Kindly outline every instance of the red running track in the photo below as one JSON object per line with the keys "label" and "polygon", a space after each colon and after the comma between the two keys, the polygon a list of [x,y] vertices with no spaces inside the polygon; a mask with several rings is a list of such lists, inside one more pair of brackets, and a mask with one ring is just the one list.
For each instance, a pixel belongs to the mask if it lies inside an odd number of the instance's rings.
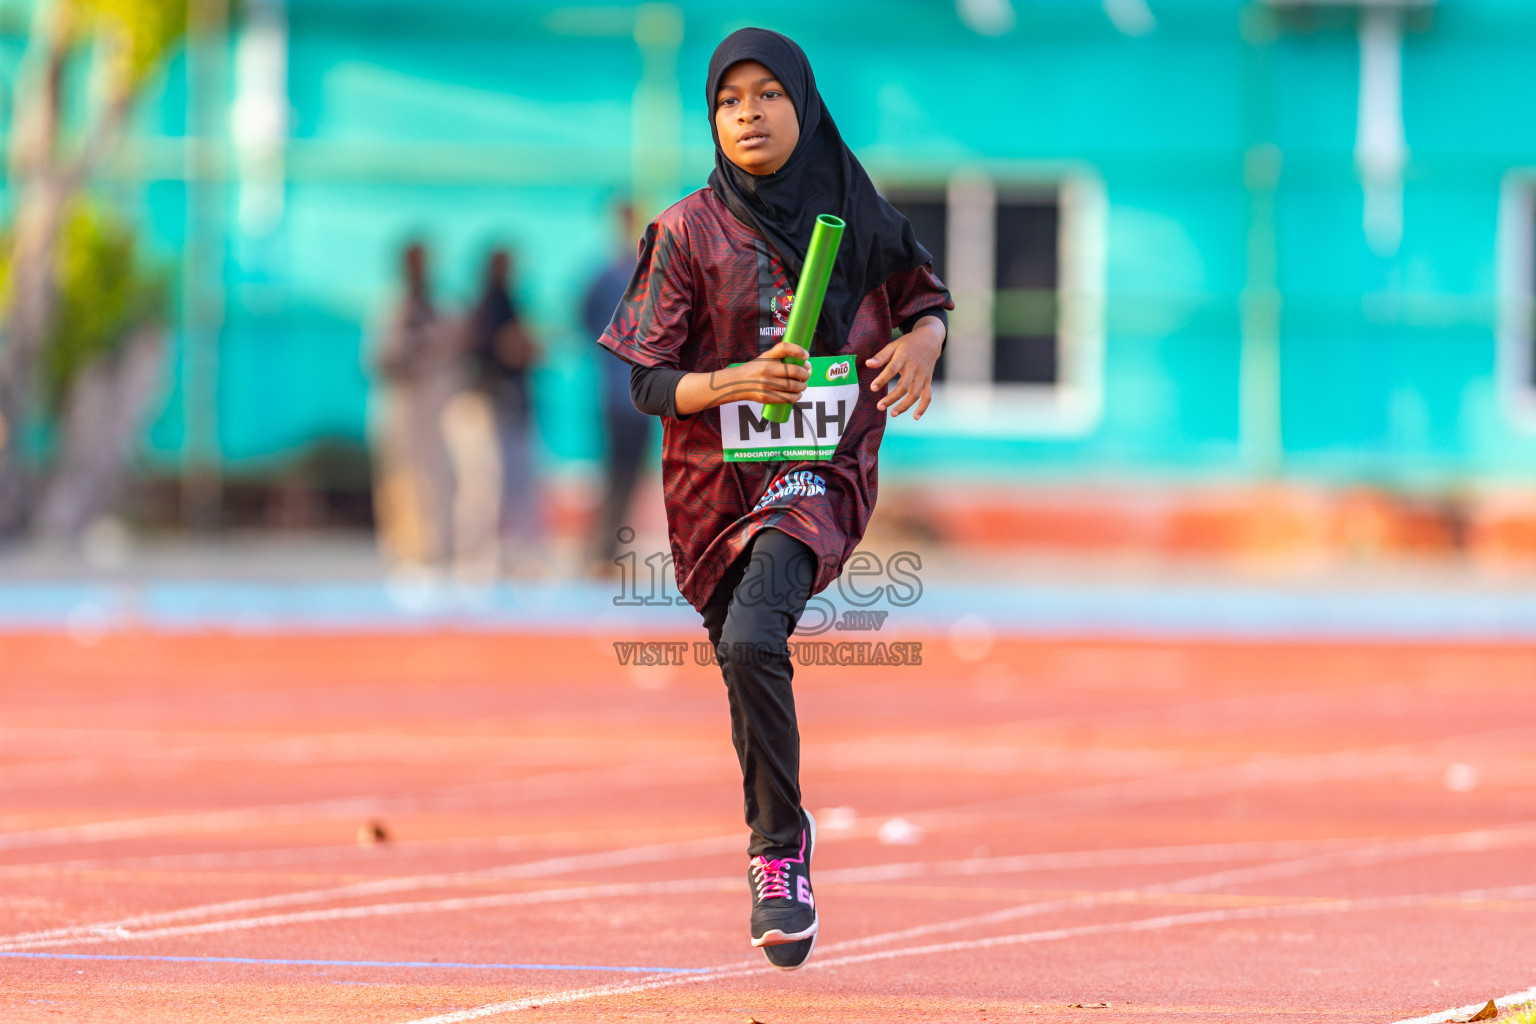
{"label": "red running track", "polygon": [[[241,637],[124,635],[85,648],[56,636],[0,638],[0,1021],[38,1021],[763,1021],[1396,1021],[1536,985],[1536,650],[1522,648],[999,641],[988,651],[927,643],[922,667],[803,668],[798,679],[806,800],[824,824],[814,872],[824,929],[811,967],[781,975],[748,947],[739,792],[719,678],[703,667],[620,668],[611,648],[586,639],[466,636]],[[359,827],[378,821],[390,841],[361,845]]]}

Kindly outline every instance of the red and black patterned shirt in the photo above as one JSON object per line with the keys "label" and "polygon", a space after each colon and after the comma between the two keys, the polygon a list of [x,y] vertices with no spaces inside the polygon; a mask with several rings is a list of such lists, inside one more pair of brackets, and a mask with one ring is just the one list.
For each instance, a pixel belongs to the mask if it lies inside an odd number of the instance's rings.
{"label": "red and black patterned shirt", "polygon": [[[861,396],[830,462],[733,462],[724,460],[718,410],[713,408],[688,416],[663,418],[663,481],[671,545],[679,591],[696,608],[703,609],[727,569],[761,529],[775,528],[809,545],[820,563],[813,594],[831,584],[861,540],[877,496],[877,454],[886,421],[868,387],[879,372],[864,363],[891,340],[893,327],[929,310],[954,308],[947,291],[929,265],[897,274],[865,297],[842,350],[813,349],[812,355],[854,354]],[[672,205],[645,229],[634,276],[599,344],[636,365],[707,373],[753,359],[780,340],[792,297],[781,261],[757,232],[737,220],[707,187]]]}

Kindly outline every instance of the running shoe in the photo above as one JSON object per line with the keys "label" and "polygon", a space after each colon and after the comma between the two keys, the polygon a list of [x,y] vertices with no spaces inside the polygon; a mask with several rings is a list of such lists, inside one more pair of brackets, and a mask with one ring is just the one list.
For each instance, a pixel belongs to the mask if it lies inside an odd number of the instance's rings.
{"label": "running shoe", "polygon": [[781,970],[788,971],[798,969],[809,959],[817,940],[817,935],[813,934],[810,938],[794,942],[776,944],[762,947],[763,953],[770,964]]}
{"label": "running shoe", "polygon": [[789,858],[753,857],[749,863],[748,878],[753,897],[751,920],[752,945],[762,948],[770,963],[782,969],[793,969],[803,965],[814,947],[818,921],[809,873],[810,863],[814,851],[816,828],[814,817],[808,812],[803,812],[806,822],[797,856]]}

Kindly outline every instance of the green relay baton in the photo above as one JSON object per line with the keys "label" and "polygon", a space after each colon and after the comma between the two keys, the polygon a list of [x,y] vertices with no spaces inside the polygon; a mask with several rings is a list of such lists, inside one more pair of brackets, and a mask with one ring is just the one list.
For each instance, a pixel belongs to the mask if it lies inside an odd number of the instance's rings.
{"label": "green relay baton", "polygon": [[[782,341],[795,344],[809,351],[811,341],[823,302],[839,244],[846,225],[844,221],[828,213],[817,217]],[[792,406],[781,402],[764,405],[764,419],[777,424],[789,421]],[[806,365],[804,360],[786,358],[785,362]]]}

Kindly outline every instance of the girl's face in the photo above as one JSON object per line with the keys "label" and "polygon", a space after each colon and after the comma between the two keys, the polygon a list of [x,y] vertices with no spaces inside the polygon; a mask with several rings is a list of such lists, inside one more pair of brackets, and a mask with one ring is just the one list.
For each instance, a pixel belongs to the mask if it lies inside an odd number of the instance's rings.
{"label": "girl's face", "polygon": [[766,67],[754,61],[742,61],[729,67],[722,77],[715,101],[714,119],[721,148],[728,159],[739,168],[754,175],[768,175],[780,169],[794,150],[799,138],[797,111],[781,84]]}

